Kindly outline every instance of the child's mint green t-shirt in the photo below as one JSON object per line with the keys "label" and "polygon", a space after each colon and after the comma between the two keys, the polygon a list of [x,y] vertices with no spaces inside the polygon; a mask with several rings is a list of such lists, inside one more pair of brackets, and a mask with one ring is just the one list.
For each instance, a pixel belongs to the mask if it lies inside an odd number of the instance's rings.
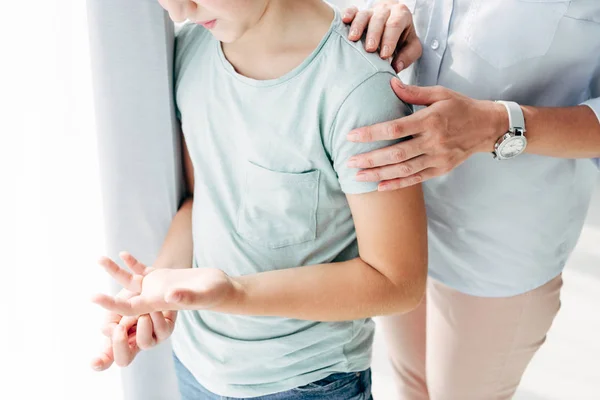
{"label": "child's mint green t-shirt", "polygon": [[[345,166],[352,155],[387,146],[390,142],[360,144],[348,142],[345,137],[352,129],[402,117],[410,113],[410,108],[394,95],[389,83],[395,74],[387,62],[363,50],[363,44],[347,41],[348,31],[337,10],[332,26],[316,50],[299,66],[279,79],[258,81],[239,75],[223,55],[220,44],[202,26],[186,25],[178,35],[175,65],[176,100],[185,138],[194,167],[195,181],[193,216],[193,232],[195,267],[216,267],[235,277],[272,270],[348,260],[358,256],[355,229],[346,196],[377,190],[377,184],[356,182],[356,170]],[[232,397],[254,397],[292,389],[321,379],[333,373],[361,371],[369,368],[374,325],[370,319],[342,322],[316,322],[273,317],[257,317],[229,315],[206,311],[184,311],[179,313],[173,344],[177,356],[203,386],[218,395]]]}

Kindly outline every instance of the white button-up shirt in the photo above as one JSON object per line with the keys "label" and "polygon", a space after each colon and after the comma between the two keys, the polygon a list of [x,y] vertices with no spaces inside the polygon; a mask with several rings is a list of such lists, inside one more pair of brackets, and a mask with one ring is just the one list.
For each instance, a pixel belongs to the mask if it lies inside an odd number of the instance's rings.
{"label": "white button-up shirt", "polygon": [[[579,236],[597,175],[597,169],[590,160],[563,159],[524,154],[512,160],[495,161],[490,154],[477,154],[445,176],[424,183],[429,221],[430,258],[430,276],[467,294],[494,297],[520,294],[544,284],[560,273]],[[600,0],[404,0],[414,16],[416,31],[423,44],[423,57],[400,76],[405,82],[422,86],[441,85],[476,99],[509,100],[532,106],[572,106],[584,103],[591,107],[600,118]],[[568,143],[570,132],[564,132],[564,141]]]}

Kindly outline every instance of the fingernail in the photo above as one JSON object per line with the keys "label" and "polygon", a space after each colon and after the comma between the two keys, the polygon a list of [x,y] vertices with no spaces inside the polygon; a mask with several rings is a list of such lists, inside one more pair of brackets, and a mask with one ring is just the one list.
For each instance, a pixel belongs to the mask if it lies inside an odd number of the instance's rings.
{"label": "fingernail", "polygon": [[360,138],[358,133],[351,133],[347,135],[347,140],[352,141],[359,141],[359,137]]}
{"label": "fingernail", "polygon": [[343,18],[345,19],[350,17],[350,14],[348,13],[344,13]]}
{"label": "fingernail", "polygon": [[354,158],[352,158],[348,161],[347,166],[350,168],[359,168],[360,166],[359,160]]}
{"label": "fingernail", "polygon": [[371,49],[375,48],[375,41],[373,39],[369,39],[367,42],[367,46],[370,50]]}
{"label": "fingernail", "polygon": [[392,190],[392,186],[391,185],[381,184],[378,186],[378,190],[381,191],[388,191]]}
{"label": "fingernail", "polygon": [[399,72],[403,70],[404,70],[405,66],[404,62],[403,61],[399,61],[397,65],[398,72]]}
{"label": "fingernail", "polygon": [[356,175],[356,180],[360,182],[366,182],[370,180],[369,177],[370,176],[366,173],[360,173]]}
{"label": "fingernail", "polygon": [[390,47],[388,45],[384,45],[382,49],[382,50],[381,54],[382,58],[388,58],[391,54]]}
{"label": "fingernail", "polygon": [[357,29],[352,29],[350,33],[352,37],[355,37],[359,35],[359,34]]}
{"label": "fingernail", "polygon": [[398,86],[404,89],[406,88],[406,86],[402,80],[398,78],[397,79]]}

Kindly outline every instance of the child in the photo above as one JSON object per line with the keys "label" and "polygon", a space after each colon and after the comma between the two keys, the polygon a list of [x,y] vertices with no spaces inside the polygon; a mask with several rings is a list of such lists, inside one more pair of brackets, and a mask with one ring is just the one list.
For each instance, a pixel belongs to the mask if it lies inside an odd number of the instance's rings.
{"label": "child", "polygon": [[[411,109],[396,98],[389,85],[395,75],[387,62],[362,50],[362,44],[347,41],[348,29],[342,22],[338,10],[318,0],[161,0],[175,19],[186,18],[196,23],[186,25],[178,35],[175,68],[176,101],[185,139],[183,146],[188,195],[175,217],[160,254],[152,269],[141,265],[130,256],[123,257],[135,274],[126,273],[109,260],[102,261],[108,271],[132,293],[124,299],[99,295],[95,302],[122,315],[137,315],[166,310],[180,310],[173,339],[176,366],[183,400],[224,398],[363,400],[371,398],[369,365],[374,326],[368,317],[409,311],[421,302],[427,275],[426,219],[421,189],[417,186],[397,191],[378,191],[378,184],[358,181],[348,159],[355,154],[370,151],[392,143],[351,143],[346,136],[352,129],[402,117]],[[126,338],[127,332],[119,329],[115,334]]]}

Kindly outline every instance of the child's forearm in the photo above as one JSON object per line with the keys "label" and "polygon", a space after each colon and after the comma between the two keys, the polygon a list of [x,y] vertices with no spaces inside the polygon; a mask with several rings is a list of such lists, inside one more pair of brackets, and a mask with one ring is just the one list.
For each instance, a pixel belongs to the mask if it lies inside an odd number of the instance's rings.
{"label": "child's forearm", "polygon": [[192,213],[193,197],[188,197],[183,203],[174,217],[158,256],[151,267],[158,268],[180,269],[192,267],[193,252],[192,229]]}
{"label": "child's forearm", "polygon": [[[357,258],[346,262],[335,263],[273,271],[233,278],[237,288],[235,297],[221,304],[214,311],[236,314],[270,316],[278,316],[299,319],[321,321],[338,321],[358,319],[379,315],[385,315],[410,311],[420,303],[426,280],[426,274],[407,272],[405,277],[394,282],[361,259]],[[398,265],[398,268],[406,267],[406,271],[424,271],[409,265]]]}

